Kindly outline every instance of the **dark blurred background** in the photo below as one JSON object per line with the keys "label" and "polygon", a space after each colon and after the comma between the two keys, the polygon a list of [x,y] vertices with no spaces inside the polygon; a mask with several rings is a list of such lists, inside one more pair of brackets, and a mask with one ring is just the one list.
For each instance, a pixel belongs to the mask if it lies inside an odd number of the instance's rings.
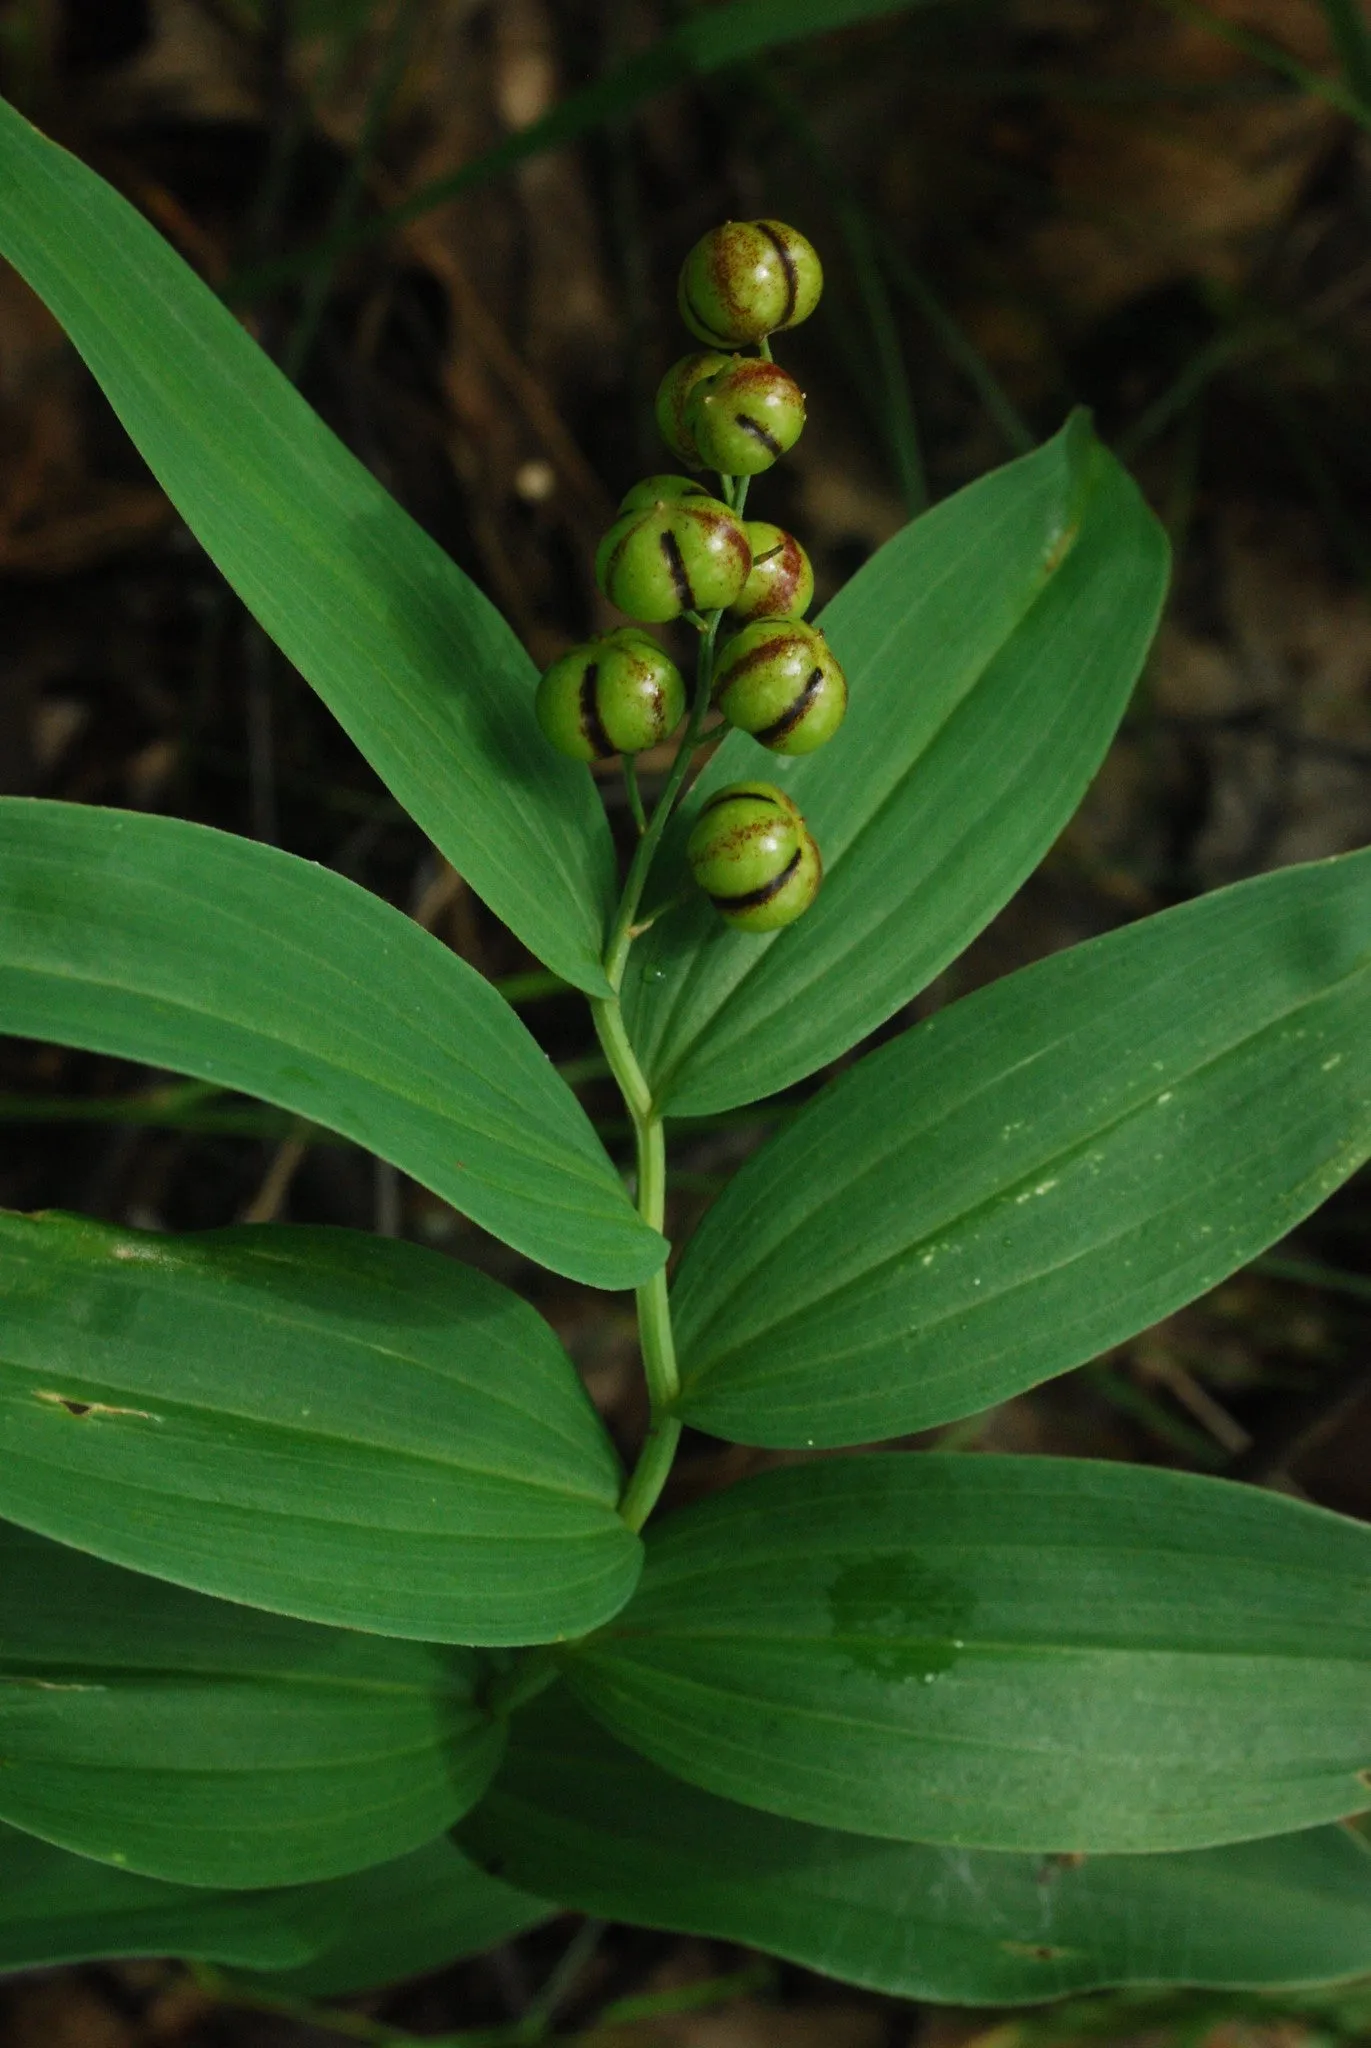
{"label": "dark blurred background", "polygon": [[[1340,0],[939,0],[849,8],[804,0],[765,9],[776,44],[694,70],[665,39],[698,14],[741,20],[744,0],[695,9],[665,0],[12,0],[0,9],[0,71],[8,97],[125,192],[230,303],[340,434],[506,612],[540,663],[608,619],[589,575],[595,541],[634,477],[671,466],[651,423],[655,382],[688,341],[674,314],[675,267],[702,230],[728,216],[780,215],[819,244],[830,280],[821,312],[778,351],[808,389],[810,427],[752,503],[805,540],[827,596],[907,517],[1057,429],[1071,405],[1086,403],[1168,527],[1177,558],[1172,606],[1126,725],[1087,804],[1015,904],[896,1025],[1032,958],[1232,879],[1371,840],[1371,16]],[[409,911],[490,976],[535,966],[409,823],[318,702],[241,611],[168,506],[49,316],[0,265],[0,790],[170,812],[271,841],[336,868]],[[629,1304],[539,1273],[391,1170],[253,1103],[95,1056],[0,1040],[0,1203],[71,1208],[152,1229],[290,1217],[400,1233],[480,1264],[529,1294],[557,1326],[626,1450],[642,1427]],[[1201,1302],[1088,1368],[940,1435],[943,1445],[1117,1457],[1225,1473],[1371,1516],[1371,1176],[1360,1174],[1288,1243]],[[1294,2043],[1331,2038],[1299,2018],[1173,2001],[1081,2001],[1042,2027],[865,1997],[783,1969],[736,1998],[598,2039],[632,2048],[865,2048],[1074,2038]],[[249,2013],[160,1964],[42,1977],[0,1991],[4,2048],[129,2048],[339,2040],[304,2018]],[[489,2025],[517,2018],[576,1929],[569,1919],[483,1961],[351,2007],[354,2039]],[[590,1943],[562,2023],[585,2029],[610,1998],[726,1976],[748,1960],[722,1946],[610,1929]],[[740,1115],[676,1132],[672,1227],[681,1236],[767,1125]],[[545,994],[522,1011],[618,1148],[624,1135],[578,999]],[[724,1484],[770,1456],[688,1440],[675,1497]]]}

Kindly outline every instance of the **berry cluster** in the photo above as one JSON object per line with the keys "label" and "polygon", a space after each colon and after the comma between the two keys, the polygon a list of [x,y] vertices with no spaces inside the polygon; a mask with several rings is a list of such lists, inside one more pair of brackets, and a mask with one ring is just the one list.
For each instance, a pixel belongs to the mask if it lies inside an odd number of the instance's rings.
{"label": "berry cluster", "polygon": [[[708,708],[776,754],[806,754],[831,739],[846,712],[847,683],[821,632],[804,619],[813,597],[813,570],[800,542],[775,524],[742,518],[749,483],[795,444],[805,424],[804,394],[770,354],[770,336],[808,318],[823,289],[819,258],[802,234],[778,221],[726,223],[703,237],[687,257],[680,274],[679,307],[689,329],[709,347],[678,360],[661,381],[655,411],[664,440],[682,464],[719,473],[719,494],[686,475],[653,475],[629,490],[596,554],[596,579],[605,596],[635,621],[656,626],[683,618],[702,635],[701,680],[684,747],[693,751]],[[536,710],[543,733],[558,750],[582,762],[636,754],[667,739],[687,714],[687,688],[679,668],[648,633],[628,625],[575,648],[552,664],[540,682]],[[796,805],[774,785],[749,782],[728,787],[706,803],[689,837],[687,855],[694,878],[727,923],[748,933],[774,930],[793,921],[815,899],[822,871],[818,850]],[[733,630],[715,647],[723,620]]]}

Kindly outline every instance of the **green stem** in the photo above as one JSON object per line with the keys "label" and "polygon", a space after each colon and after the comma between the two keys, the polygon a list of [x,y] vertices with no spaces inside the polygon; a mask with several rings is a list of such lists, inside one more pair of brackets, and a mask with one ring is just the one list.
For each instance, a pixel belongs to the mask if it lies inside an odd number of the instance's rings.
{"label": "green stem", "polygon": [[[680,1389],[664,1266],[635,1291],[641,1353],[650,1396],[652,1417],[648,1434],[620,1505],[620,1514],[631,1529],[641,1528],[659,1497],[671,1468],[682,1424],[668,1411]],[[617,997],[592,1004],[597,1033],[632,1117],[637,1157],[637,1203],[639,1214],[651,1228],[662,1231],[665,1220],[666,1166],[664,1125],[653,1109],[650,1089],[634,1054]]]}
{"label": "green stem", "polygon": [[625,754],[622,758],[623,777],[630,811],[640,836],[646,832],[647,824],[633,756]]}
{"label": "green stem", "polygon": [[[614,995],[591,1002],[596,1033],[629,1111],[635,1136],[638,1213],[650,1227],[662,1233],[665,1222],[666,1164],[664,1127],[625,1027],[619,995],[636,918],[652,863],[690,768],[711,699],[715,643],[722,613],[715,609],[702,621],[695,693],[688,727],[657,803],[636,848],[606,948],[604,965]],[[651,1404],[649,1432],[620,1505],[621,1516],[634,1531],[641,1528],[659,1498],[670,1471],[681,1432],[681,1422],[669,1411],[680,1390],[664,1267],[635,1291],[640,1344]]]}
{"label": "green stem", "polygon": [[721,611],[708,613],[699,645],[695,699],[687,731],[657,804],[636,849],[606,949],[604,964],[607,977],[616,994],[621,985],[633,926],[652,863],[693,758],[709,706],[713,675],[713,658]]}
{"label": "green stem", "polygon": [[682,1429],[681,1421],[674,1416],[658,1415],[652,1422],[619,1508],[620,1517],[632,1531],[640,1531],[659,1499],[671,1470]]}

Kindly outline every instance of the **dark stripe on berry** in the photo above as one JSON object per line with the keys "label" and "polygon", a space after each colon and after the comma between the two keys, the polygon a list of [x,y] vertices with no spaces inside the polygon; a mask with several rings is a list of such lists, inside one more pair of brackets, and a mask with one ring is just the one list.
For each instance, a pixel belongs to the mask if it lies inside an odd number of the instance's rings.
{"label": "dark stripe on berry", "polygon": [[803,720],[816,698],[823,684],[823,669],[817,666],[810,673],[801,692],[780,718],[764,728],[754,731],[752,735],[761,745],[768,746],[788,736]]}
{"label": "dark stripe on berry", "polygon": [[788,327],[796,309],[798,290],[798,276],[791,252],[782,239],[764,222],[758,222],[757,226],[762,234],[775,248],[784,272],[786,295],[783,317],[777,324],[778,329]]}
{"label": "dark stripe on berry", "polygon": [[734,414],[735,424],[754,437],[762,444],[773,459],[779,459],[785,452],[781,444],[762,423],[748,415],[740,412]]}
{"label": "dark stripe on berry", "polygon": [[605,594],[614,602],[614,587],[621,569],[628,541],[632,532],[623,535],[612,550],[606,562],[603,583]]}
{"label": "dark stripe on berry", "polygon": [[684,305],[693,316],[698,328],[717,348],[726,348],[731,345],[728,337],[717,333],[700,311],[689,290],[685,290],[682,295]]}
{"label": "dark stripe on berry", "polygon": [[[704,816],[722,804],[734,801],[738,791],[731,789],[726,789],[712,797],[701,807],[699,818]],[[766,805],[778,810],[785,811],[786,807],[774,797],[761,792],[748,790],[745,800]]]}
{"label": "dark stripe on berry", "polygon": [[660,548],[669,570],[677,597],[683,610],[693,610],[696,604],[688,573],[679,544],[674,533],[668,530],[660,535]]}
{"label": "dark stripe on berry", "polygon": [[777,896],[801,866],[803,848],[797,848],[796,852],[783,870],[769,882],[751,891],[736,895],[723,895],[711,894],[710,901],[717,910],[731,912],[745,911],[762,907]]}
{"label": "dark stripe on berry", "polygon": [[589,663],[583,673],[579,696],[580,717],[582,732],[598,759],[608,758],[618,751],[604,728],[598,703],[598,686],[599,663]]}

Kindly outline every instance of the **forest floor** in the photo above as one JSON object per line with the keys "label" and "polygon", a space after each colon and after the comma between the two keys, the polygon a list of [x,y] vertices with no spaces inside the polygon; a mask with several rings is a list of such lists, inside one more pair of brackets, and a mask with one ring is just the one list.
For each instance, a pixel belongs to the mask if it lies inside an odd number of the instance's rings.
{"label": "forest floor", "polygon": [[[668,465],[650,420],[655,381],[683,344],[673,305],[676,263],[716,220],[770,213],[800,224],[823,249],[831,283],[823,311],[785,349],[809,396],[810,429],[752,508],[797,530],[814,554],[822,599],[910,515],[1057,429],[1072,404],[1087,404],[1168,527],[1177,559],[1172,603],[1136,702],[1090,798],[1034,879],[965,956],[888,1029],[1045,953],[1227,881],[1371,840],[1371,88],[1313,0],[940,0],[640,98],[625,90],[571,147],[532,152],[388,228],[385,211],[501,148],[582,87],[626,71],[675,18],[662,0],[13,0],[0,9],[0,72],[8,97],[128,194],[236,308],[353,448],[505,611],[540,663],[610,620],[589,573],[596,540],[629,482]],[[0,790],[172,812],[274,842],[341,871],[409,911],[484,973],[513,974],[533,964],[401,813],[331,718],[240,610],[156,488],[54,324],[8,270],[0,269]],[[1245,1478],[1371,1518],[1371,1176],[1360,1174],[1273,1255],[1093,1365],[955,1428],[959,1447],[1143,1460]],[[0,1042],[0,1204],[74,1209],[151,1229],[282,1218],[375,1228],[460,1254],[530,1295],[566,1341],[614,1435],[630,1447],[643,1424],[632,1325],[621,1304],[542,1273],[361,1151],[311,1142],[285,1117],[237,1099],[188,1099],[163,1077],[91,1054]],[[779,1967],[744,1994],[593,2039],[644,2048],[1012,2048],[1082,2036],[1224,2048],[1330,2039],[1300,2018],[1173,2001],[1084,2000],[1042,2019],[909,2007]],[[0,1990],[2,2048],[295,2048],[344,2037],[297,2018],[242,2011],[169,1965],[57,1972]],[[569,1919],[481,1960],[348,2010],[425,2036],[517,2018],[578,1925]],[[586,2030],[612,1997],[728,1979],[749,1961],[724,1945],[606,1929],[569,1994],[561,2025]],[[765,1127],[741,1119],[680,1139],[671,1225],[682,1236]],[[550,1053],[584,1063],[586,1106],[623,1142],[579,1000],[553,996],[523,1012]],[[675,1494],[687,1499],[774,1458],[688,1439]],[[329,235],[362,224],[346,255],[319,256]]]}

